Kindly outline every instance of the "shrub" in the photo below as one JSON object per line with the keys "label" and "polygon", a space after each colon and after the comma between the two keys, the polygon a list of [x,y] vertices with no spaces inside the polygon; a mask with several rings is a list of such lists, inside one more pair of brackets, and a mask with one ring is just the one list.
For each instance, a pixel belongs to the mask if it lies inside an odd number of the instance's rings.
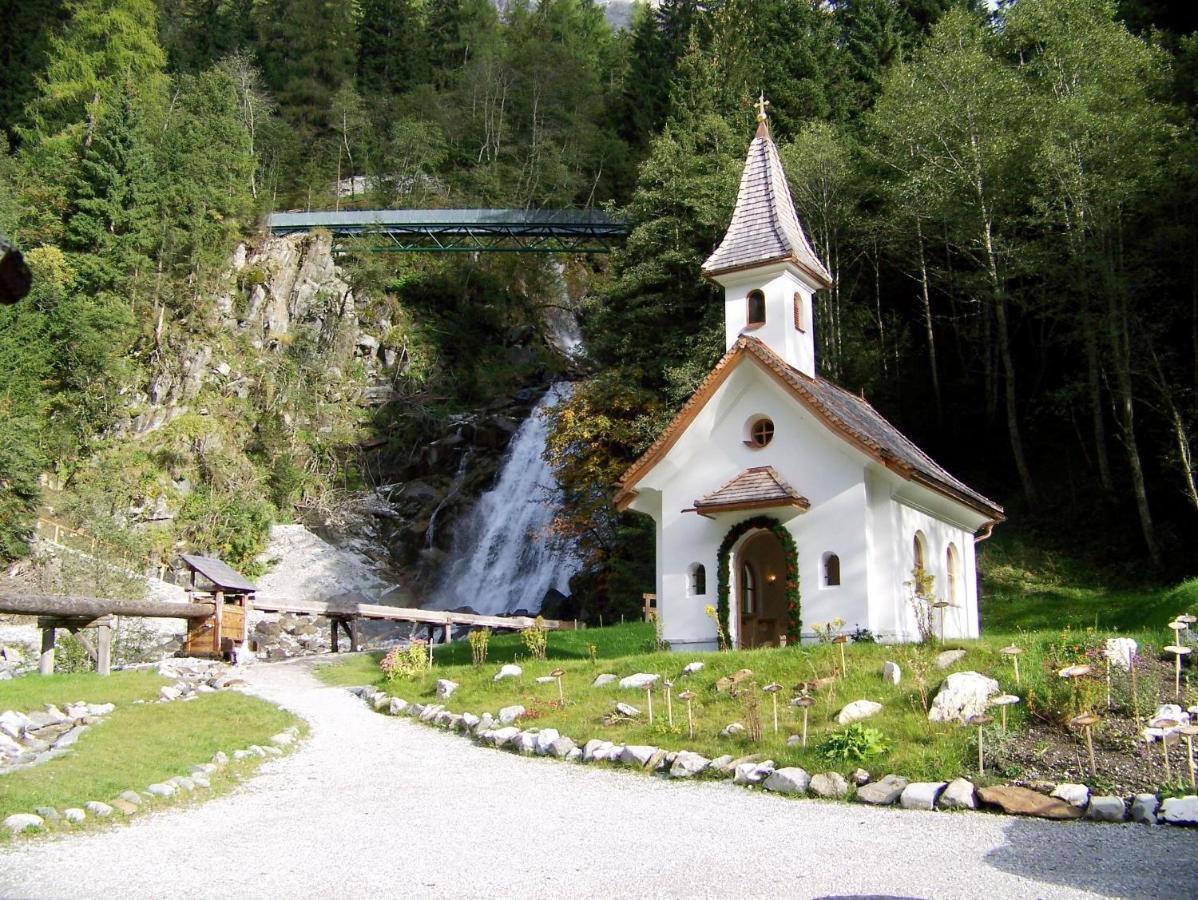
{"label": "shrub", "polygon": [[384,675],[389,682],[416,678],[424,674],[429,669],[428,646],[424,641],[413,640],[405,647],[393,647],[380,662],[380,667]]}
{"label": "shrub", "polygon": [[534,659],[543,661],[546,657],[548,628],[543,617],[537,616],[533,625],[521,632],[521,639],[525,647]]}
{"label": "shrub", "polygon": [[816,748],[818,754],[831,761],[846,762],[859,762],[886,752],[891,746],[879,729],[868,727],[859,722],[854,722],[840,731],[833,733]]}
{"label": "shrub", "polygon": [[487,658],[489,641],[492,631],[488,628],[471,630],[468,636],[468,641],[471,649],[472,661],[473,666],[477,668],[485,664]]}

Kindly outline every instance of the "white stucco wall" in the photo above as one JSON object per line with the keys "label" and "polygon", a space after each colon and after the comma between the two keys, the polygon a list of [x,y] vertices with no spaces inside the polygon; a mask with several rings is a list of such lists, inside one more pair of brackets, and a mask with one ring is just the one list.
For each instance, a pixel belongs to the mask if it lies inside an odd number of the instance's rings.
{"label": "white stucco wall", "polygon": [[[677,650],[716,649],[716,634],[704,607],[717,604],[717,548],[733,525],[762,511],[726,513],[709,518],[685,510],[741,472],[755,466],[771,466],[812,504],[786,523],[798,549],[803,634],[810,637],[812,625],[842,618],[846,630],[867,627],[881,640],[911,640],[917,638],[909,587],[914,531],[925,533],[928,566],[940,595],[946,588],[946,547],[953,541],[959,553],[959,609],[949,610],[944,621],[946,636],[977,636],[978,630],[975,560],[972,533],[983,521],[980,515],[923,487],[910,485],[828,429],[748,357],[727,377],[672,448],[640,482],[631,508],[651,515],[657,522],[657,596],[665,639]],[[775,438],[766,448],[745,446],[748,422],[763,414],[774,420]],[[822,587],[822,558],[829,550],[840,557],[841,585]],[[706,567],[706,594],[696,597],[689,592],[691,567],[697,562]],[[736,566],[732,566],[730,626],[736,639]]]}
{"label": "white stucco wall", "polygon": [[[813,336],[813,287],[800,276],[796,268],[788,264],[774,266],[720,276],[720,282],[725,288],[726,349],[730,349],[741,335],[750,335],[768,345],[791,366],[811,377],[815,376],[815,352]],[[753,290],[760,290],[765,294],[766,322],[759,326],[749,326],[747,322],[748,294]],[[801,318],[802,330],[794,328],[794,296],[797,292],[803,307]]]}

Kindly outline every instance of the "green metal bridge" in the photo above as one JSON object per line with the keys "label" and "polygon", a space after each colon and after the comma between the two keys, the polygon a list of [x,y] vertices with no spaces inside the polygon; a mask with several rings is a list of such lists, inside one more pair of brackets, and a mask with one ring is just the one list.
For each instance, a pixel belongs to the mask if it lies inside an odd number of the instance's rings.
{"label": "green metal bridge", "polygon": [[601,210],[443,209],[397,209],[274,213],[268,217],[268,228],[273,235],[287,235],[323,228],[337,236],[372,235],[386,239],[387,243],[377,249],[393,252],[497,252],[593,254],[609,252],[628,235],[631,226]]}

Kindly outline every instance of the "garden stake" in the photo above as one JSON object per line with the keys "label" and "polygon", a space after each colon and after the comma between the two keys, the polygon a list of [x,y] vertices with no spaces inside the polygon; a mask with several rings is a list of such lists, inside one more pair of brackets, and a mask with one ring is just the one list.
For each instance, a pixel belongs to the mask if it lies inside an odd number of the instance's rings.
{"label": "garden stake", "polygon": [[779,731],[777,697],[777,693],[782,689],[782,685],[777,683],[772,683],[765,686],[763,690],[771,696],[773,711],[773,720],[774,732],[776,735]]}
{"label": "garden stake", "polygon": [[687,690],[680,693],[680,699],[684,700],[687,708],[688,730],[689,739],[693,740],[695,735],[693,722],[692,707],[691,705],[695,695],[692,691]]}
{"label": "garden stake", "polygon": [[1010,657],[1012,661],[1014,669],[1014,673],[1017,687],[1021,685],[1019,662],[1018,656],[1023,652],[1022,649],[1014,645],[1009,645],[999,652]]}
{"label": "garden stake", "polygon": [[562,678],[565,673],[564,669],[559,668],[554,670],[549,674],[556,680],[559,694],[559,701],[564,707],[564,696],[562,684]]}
{"label": "garden stake", "polygon": [[1092,727],[1099,721],[1099,717],[1091,713],[1085,713],[1074,718],[1070,724],[1074,727],[1078,727],[1083,729],[1085,735],[1090,763],[1090,770],[1092,779],[1097,779],[1095,756],[1092,737]]}
{"label": "garden stake", "polygon": [[672,727],[673,723],[672,714],[672,692],[673,682],[667,679],[664,683],[666,693],[668,726]]}
{"label": "garden stake", "polygon": [[1198,725],[1191,724],[1180,729],[1180,733],[1184,736],[1187,744],[1187,761],[1190,775],[1191,787],[1198,787],[1198,774],[1196,774],[1196,766],[1194,756],[1194,748],[1193,739],[1195,735],[1198,735]]}
{"label": "garden stake", "polygon": [[984,774],[984,758],[983,735],[983,726],[993,721],[992,717],[982,714],[970,717],[968,723],[977,727],[978,733],[978,752],[979,774]]}
{"label": "garden stake", "polygon": [[647,703],[648,713],[648,721],[649,725],[653,725],[653,712],[652,689],[652,683],[646,686]]}
{"label": "garden stake", "polygon": [[1109,656],[1106,661],[1106,698],[1108,711],[1112,707],[1111,689],[1111,661]]}

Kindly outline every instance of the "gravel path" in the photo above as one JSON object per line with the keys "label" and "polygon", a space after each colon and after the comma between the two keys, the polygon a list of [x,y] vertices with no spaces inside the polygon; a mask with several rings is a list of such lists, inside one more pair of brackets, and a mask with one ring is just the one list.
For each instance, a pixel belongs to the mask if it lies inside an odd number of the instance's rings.
{"label": "gravel path", "polygon": [[1198,895],[1198,832],[1148,827],[1043,822],[979,814],[924,813],[777,798],[719,783],[682,783],[484,749],[454,735],[374,713],[346,691],[319,686],[303,661],[256,667],[250,676],[253,691],[302,715],[311,723],[312,735],[295,754],[266,763],[248,785],[201,806],[137,817],[128,825],[77,837],[16,842],[0,852],[0,897],[364,897],[405,895],[466,897],[755,896],[1046,897],[1106,896],[1187,897]]}

